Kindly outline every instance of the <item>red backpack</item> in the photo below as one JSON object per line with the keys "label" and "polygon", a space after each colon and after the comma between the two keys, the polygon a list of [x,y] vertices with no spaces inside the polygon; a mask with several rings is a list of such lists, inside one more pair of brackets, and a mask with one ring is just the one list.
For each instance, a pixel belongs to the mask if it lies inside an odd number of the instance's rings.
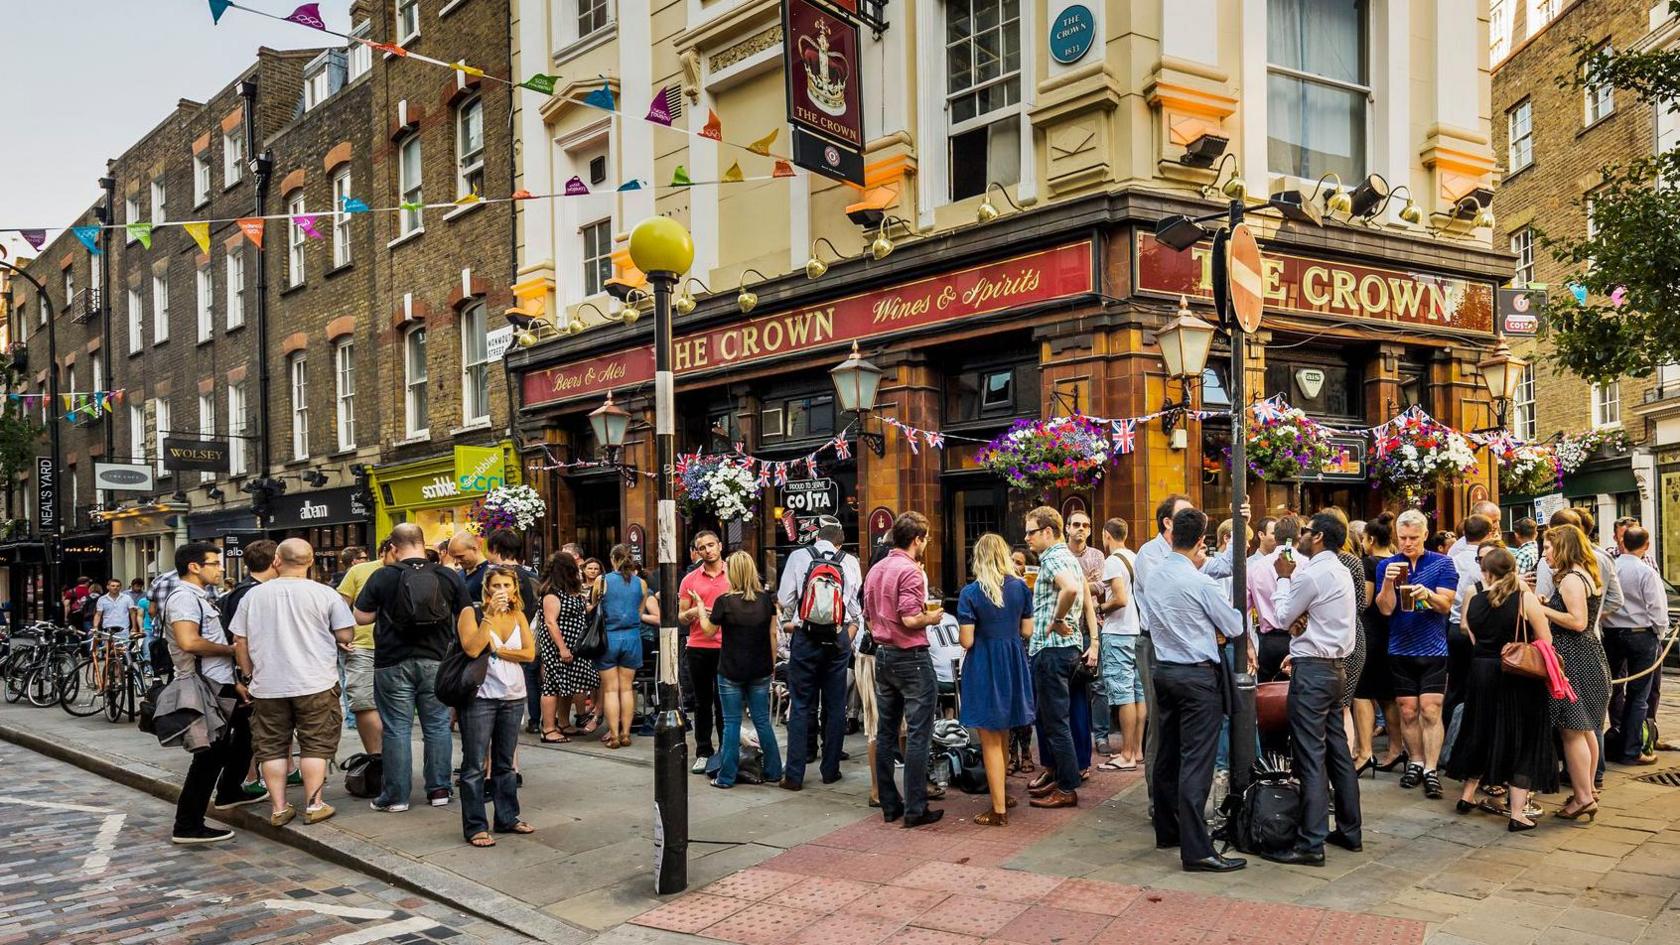
{"label": "red backpack", "polygon": [[811,562],[804,579],[798,615],[807,635],[817,642],[835,642],[838,638],[838,628],[845,620],[843,552],[822,552],[813,547],[811,551]]}

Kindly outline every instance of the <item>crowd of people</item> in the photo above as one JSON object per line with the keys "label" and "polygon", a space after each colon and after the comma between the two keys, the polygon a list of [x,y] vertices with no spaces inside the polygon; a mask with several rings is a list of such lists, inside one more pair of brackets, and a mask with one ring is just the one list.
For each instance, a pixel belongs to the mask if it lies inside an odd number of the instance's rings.
{"label": "crowd of people", "polygon": [[[1577,508],[1500,533],[1497,507],[1485,502],[1444,536],[1417,509],[1353,523],[1339,509],[1263,516],[1241,537],[1176,494],[1157,506],[1153,536],[1133,551],[1127,521],[1092,517],[1041,506],[1024,514],[1021,546],[989,533],[975,540],[953,615],[925,573],[929,521],[915,511],[900,514],[865,566],[845,549],[842,523],[827,517],[767,582],[752,554],[726,551],[716,532],[697,532],[675,604],[698,774],[719,790],[757,779],[799,792],[813,763],[824,785],[845,777],[847,721],[855,716],[867,740],[870,805],[907,828],[941,819],[933,761],[937,724],[975,732],[990,806],[974,822],[1006,827],[1017,804],[1008,776],[1025,773],[1029,807],[1073,808],[1092,770],[1145,770],[1156,842],[1194,872],[1242,869],[1245,860],[1216,852],[1207,817],[1209,795],[1229,783],[1231,726],[1239,670],[1287,689],[1284,723],[1261,740],[1286,752],[1303,801],[1295,843],[1260,855],[1285,863],[1322,864],[1326,845],[1361,850],[1360,778],[1398,770],[1400,787],[1441,799],[1444,776],[1460,783],[1456,811],[1498,813],[1514,832],[1537,826],[1538,796],[1569,788],[1554,816],[1592,819],[1606,763],[1652,764],[1660,642],[1669,628],[1665,588],[1649,555],[1650,534],[1634,520],[1617,521],[1612,546],[1592,547],[1593,519]],[[372,809],[396,814],[412,803],[412,726],[419,717],[425,802],[446,807],[459,790],[464,841],[478,847],[533,830],[518,814],[520,727],[548,745],[594,736],[612,750],[633,744],[638,710],[637,674],[656,649],[662,602],[626,545],[612,547],[606,568],[572,544],[549,556],[539,574],[519,565],[524,540],[512,531],[460,535],[431,548],[415,525],[399,525],[376,551],[348,550],[330,585],[308,580],[315,553],[300,538],[245,547],[246,579],[222,594],[221,550],[198,541],[179,548],[174,571],[126,592],[116,580],[81,604],[93,627],[156,627],[171,671],[197,673],[238,705],[225,738],[192,758],[174,826],[177,843],[215,842],[232,834],[205,824],[205,812],[268,801],[273,824],[332,817],[321,786],[347,726],[383,769]],[[469,657],[492,654],[476,699],[452,711],[434,692],[440,664],[456,646]],[[1247,608],[1232,607],[1231,578],[1235,555],[1246,556]],[[576,655],[593,621],[603,633],[598,657]],[[1233,665],[1237,639],[1247,639],[1248,666]],[[301,810],[286,800],[287,786],[302,786]],[[745,745],[757,745],[751,775],[742,766]],[[776,703],[786,712],[785,737],[777,739]]]}

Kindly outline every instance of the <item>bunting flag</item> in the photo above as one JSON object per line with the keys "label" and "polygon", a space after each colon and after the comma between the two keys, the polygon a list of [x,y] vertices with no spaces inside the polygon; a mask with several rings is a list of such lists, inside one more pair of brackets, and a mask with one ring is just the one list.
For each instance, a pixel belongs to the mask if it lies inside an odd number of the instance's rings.
{"label": "bunting flag", "polygon": [[602,87],[587,94],[582,104],[610,111],[616,111],[616,103],[610,85],[604,83]]}
{"label": "bunting flag", "polygon": [[341,197],[341,208],[343,212],[350,214],[363,213],[367,213],[371,211],[370,206],[360,199],[348,196]]}
{"label": "bunting flag", "polygon": [[781,487],[787,485],[789,480],[787,466],[788,462],[777,462],[774,468],[774,481],[776,486]]}
{"label": "bunting flag", "polygon": [[324,239],[323,235],[319,232],[316,226],[317,214],[299,214],[291,217],[293,224],[309,239]]}
{"label": "bunting flag", "polygon": [[770,149],[776,140],[779,134],[779,128],[773,130],[766,136],[751,143],[747,149],[752,153],[768,157],[770,154]]}
{"label": "bunting flag", "polygon": [[1132,453],[1135,448],[1135,429],[1137,421],[1132,419],[1116,420],[1112,422],[1112,431],[1114,452],[1118,456]]}
{"label": "bunting flag", "polygon": [[468,206],[482,202],[482,198],[478,191],[474,190],[458,198],[454,202],[454,206]]}
{"label": "bunting flag", "polygon": [[553,95],[559,78],[558,76],[540,73],[536,73],[524,82],[520,83],[521,87],[546,95]]}
{"label": "bunting flag", "polygon": [[567,196],[571,196],[584,195],[590,193],[588,186],[584,184],[580,177],[575,175],[565,182],[563,193]]}
{"label": "bunting flag", "polygon": [[46,240],[46,231],[43,229],[28,229],[20,231],[20,235],[27,242],[37,251],[40,251]]}
{"label": "bunting flag", "polygon": [[[662,88],[654,97],[646,117],[647,121],[671,127],[680,109],[680,96],[673,98],[671,88],[667,86]],[[673,103],[678,107],[673,109]]]}
{"label": "bunting flag", "polygon": [[736,183],[744,181],[744,174],[738,162],[734,162],[722,176],[721,181],[725,183]]}
{"label": "bunting flag", "polygon": [[671,186],[691,186],[691,181],[685,167],[679,164],[675,169],[671,183]]}
{"label": "bunting flag", "polygon": [[125,394],[125,390],[119,389],[108,393],[109,401],[111,403],[120,403],[124,400]]}
{"label": "bunting flag", "polygon": [[697,133],[701,136],[721,142],[722,138],[721,120],[714,109],[708,109],[708,119],[703,128]]}
{"label": "bunting flag", "polygon": [[1263,424],[1280,420],[1283,414],[1276,397],[1264,399],[1255,403],[1252,408],[1255,418]]}
{"label": "bunting flag", "polygon": [[643,189],[642,182],[638,179],[632,179],[620,185],[617,189],[618,192],[622,192],[635,191]]}
{"label": "bunting flag", "polygon": [[510,199],[515,200],[525,200],[532,199],[535,197],[528,189],[520,188],[510,195]]}
{"label": "bunting flag", "polygon": [[486,73],[482,69],[468,65],[459,60],[451,64],[452,68],[470,77],[481,78],[485,77]]}
{"label": "bunting flag", "polygon": [[424,203],[419,201],[407,201],[399,203],[399,209],[410,212],[418,213],[424,210]]}
{"label": "bunting flag", "polygon": [[239,218],[236,222],[241,231],[249,240],[260,248],[262,243],[265,221],[260,217]]}
{"label": "bunting flag", "polygon": [[209,6],[213,19],[213,24],[218,24],[221,17],[232,4],[231,0],[209,0]]}
{"label": "bunting flag", "polygon": [[1588,293],[1587,288],[1583,285],[1572,283],[1569,288],[1577,304],[1586,304]]}
{"label": "bunting flag", "polygon": [[188,233],[199,247],[201,253],[208,254],[210,250],[209,233],[209,224],[205,222],[188,222],[182,224],[182,228]]}
{"label": "bunting flag", "polygon": [[1613,307],[1619,309],[1626,304],[1628,291],[1625,286],[1617,286],[1610,294],[1609,298]]}
{"label": "bunting flag", "polygon": [[73,226],[70,232],[94,255],[99,255],[103,252],[97,244],[100,227],[91,225]]}
{"label": "bunting flag", "polygon": [[315,3],[307,3],[300,6],[291,14],[284,18],[287,21],[300,24],[317,30],[326,31],[326,25],[319,12],[319,5]]}
{"label": "bunting flag", "polygon": [[931,431],[924,431],[924,436],[928,445],[933,448],[939,449],[943,449],[945,445],[945,434]]}
{"label": "bunting flag", "polygon": [[139,241],[148,251],[152,245],[151,233],[153,226],[149,223],[128,223],[125,228],[129,239]]}
{"label": "bunting flag", "polygon": [[370,49],[379,51],[388,55],[398,57],[406,57],[409,55],[406,49],[394,43],[381,43],[369,41],[363,41]]}
{"label": "bunting flag", "polygon": [[775,161],[772,177],[777,178],[791,177],[795,176],[795,172],[790,162],[779,159]]}
{"label": "bunting flag", "polygon": [[832,444],[836,455],[836,459],[840,461],[850,460],[852,456],[848,440],[842,435],[836,437]]}

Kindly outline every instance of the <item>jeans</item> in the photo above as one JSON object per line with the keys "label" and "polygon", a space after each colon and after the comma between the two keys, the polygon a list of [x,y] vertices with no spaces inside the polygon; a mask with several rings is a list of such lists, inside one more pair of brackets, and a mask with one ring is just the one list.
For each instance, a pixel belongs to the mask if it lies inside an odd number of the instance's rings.
{"label": "jeans", "polygon": [[382,752],[384,765],[384,783],[378,804],[408,803],[410,797],[412,757],[411,737],[413,721],[418,710],[424,742],[424,781],[427,792],[449,789],[452,746],[449,709],[437,700],[434,689],[439,660],[411,659],[394,666],[375,668],[375,700],[383,726]]}
{"label": "jeans", "polygon": [[735,785],[739,765],[740,733],[743,709],[750,713],[762,749],[764,778],[768,781],[777,781],[782,777],[783,767],[770,714],[769,703],[770,677],[765,677],[742,685],[719,675],[717,679],[718,701],[721,705],[720,764],[715,780],[719,786],[728,787]]}
{"label": "jeans", "polygon": [[792,635],[787,671],[789,695],[788,752],[784,773],[786,780],[793,784],[802,784],[805,772],[808,740],[817,721],[819,700],[826,710],[821,716],[823,731],[820,770],[825,782],[837,780],[844,735],[846,691],[846,672],[851,651],[833,643],[817,643],[801,630]]}
{"label": "jeans", "polygon": [[[1042,759],[1054,769],[1058,790],[1069,794],[1079,787],[1081,767],[1076,747],[1076,734],[1071,723],[1076,706],[1083,701],[1088,713],[1089,701],[1084,686],[1074,687],[1072,678],[1075,667],[1082,660],[1082,652],[1078,646],[1054,646],[1041,649],[1031,660]],[[1084,741],[1089,742],[1088,718]]]}
{"label": "jeans", "polygon": [[[1647,712],[1649,695],[1655,674],[1648,674],[1624,684],[1620,700],[1613,699],[1609,723],[1614,737],[1605,745],[1610,760],[1622,763],[1633,763],[1643,752],[1643,733]],[[1657,634],[1651,631],[1635,631],[1619,628],[1605,628],[1604,641],[1613,678],[1632,676],[1650,667],[1656,660],[1659,650]]]}
{"label": "jeans", "polygon": [[519,805],[517,795],[517,775],[513,766],[521,719],[525,707],[523,699],[508,700],[477,698],[461,713],[460,724],[463,757],[460,772],[463,836],[467,839],[487,830],[485,758],[489,756],[493,773],[489,780],[489,797],[495,808],[495,829],[499,832],[510,832],[519,822]]}
{"label": "jeans", "polygon": [[1338,659],[1299,658],[1292,661],[1292,675],[1286,704],[1292,749],[1292,767],[1300,782],[1303,801],[1302,820],[1297,832],[1296,849],[1321,854],[1328,831],[1330,799],[1334,795],[1337,826],[1350,842],[1362,841],[1359,791],[1343,722],[1341,705],[1346,686],[1345,671]]}
{"label": "jeans", "polygon": [[1092,683],[1088,688],[1088,709],[1090,720],[1090,731],[1094,740],[1107,740],[1110,734],[1112,714],[1110,710],[1110,697],[1108,693],[1108,679],[1102,671],[1105,665],[1105,654],[1115,646],[1108,639],[1099,634],[1097,639],[1099,650],[1097,672]]}
{"label": "jeans", "polygon": [[[229,728],[224,737],[202,751],[193,754],[178,800],[174,824],[175,835],[182,835],[204,828],[206,809],[214,793],[217,803],[238,801],[244,798],[242,783],[251,759],[250,715],[252,706],[242,705],[236,708],[230,717]],[[235,697],[233,685],[222,685],[219,693],[224,697]]]}
{"label": "jeans", "polygon": [[[889,822],[900,816],[919,817],[927,812],[928,764],[936,701],[936,677],[927,648],[905,649],[882,644],[875,654],[878,716],[878,734],[875,758],[875,775],[883,817]],[[900,757],[897,733],[902,722],[908,729],[904,757],[904,788],[902,796],[894,779],[894,768]]]}
{"label": "jeans", "polygon": [[696,757],[707,757],[714,753],[712,731],[715,722],[720,735],[720,741],[725,728],[724,718],[719,703],[719,693],[722,680],[718,675],[721,647],[688,646],[685,662],[690,677],[693,706],[692,718],[694,727]]}

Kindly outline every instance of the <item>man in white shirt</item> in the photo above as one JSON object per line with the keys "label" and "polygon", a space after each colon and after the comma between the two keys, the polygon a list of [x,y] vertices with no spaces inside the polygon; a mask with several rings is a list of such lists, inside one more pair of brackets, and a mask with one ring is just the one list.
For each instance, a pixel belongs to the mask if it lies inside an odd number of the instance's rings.
{"label": "man in white shirt", "polygon": [[1654,678],[1662,671],[1648,672],[1659,656],[1660,642],[1668,633],[1667,595],[1657,571],[1643,562],[1651,540],[1648,531],[1636,523],[1623,529],[1618,541],[1623,553],[1616,557],[1614,563],[1623,591],[1623,608],[1603,620],[1604,645],[1613,677],[1629,678],[1612,699],[1609,729],[1605,736],[1605,757],[1618,764],[1655,764],[1657,759],[1654,753],[1646,753],[1643,736]]}
{"label": "man in white shirt", "polygon": [[1134,770],[1143,760],[1143,734],[1147,712],[1137,657],[1140,623],[1134,597],[1135,570],[1134,555],[1126,546],[1130,526],[1123,518],[1110,518],[1103,526],[1103,542],[1108,554],[1103,566],[1102,578],[1106,593],[1097,607],[1103,618],[1099,636],[1100,643],[1099,666],[1109,712],[1116,715],[1120,736],[1117,750],[1101,767],[1113,770]]}
{"label": "man in white shirt", "polygon": [[1449,613],[1447,631],[1448,654],[1447,687],[1443,703],[1443,717],[1450,720],[1456,707],[1464,702],[1473,655],[1474,645],[1462,629],[1464,609],[1482,578],[1480,562],[1481,548],[1502,540],[1494,521],[1480,514],[1473,514],[1466,519],[1463,526],[1463,534],[1450,557],[1457,569],[1458,577],[1457,591]]}
{"label": "man in white shirt", "polygon": [[304,822],[313,824],[331,817],[335,810],[321,798],[328,762],[335,756],[344,723],[338,688],[337,654],[350,650],[356,623],[349,606],[334,589],[307,577],[315,555],[307,540],[293,538],[281,542],[277,551],[278,576],[250,589],[230,623],[242,680],[252,694],[252,747],[272,803],[271,824],[282,827],[296,816],[297,811],[285,798],[289,750],[295,735],[306,800]]}
{"label": "man in white shirt", "polygon": [[[861,625],[860,594],[863,580],[856,556],[843,552],[844,531],[839,519],[826,515],[820,519],[815,541],[792,552],[784,565],[776,597],[782,612],[793,616],[782,625],[790,635],[787,677],[789,690],[788,753],[781,786],[789,790],[801,790],[806,765],[816,749],[819,716],[822,736],[820,772],[825,785],[840,780],[846,708],[847,668],[851,657],[853,636]],[[807,579],[815,565],[824,561],[837,564],[841,572],[844,621],[841,625],[805,626],[798,617]]]}
{"label": "man in white shirt", "polygon": [[[1503,521],[1501,508],[1498,504],[1487,500],[1482,500],[1473,504],[1470,510],[1470,515],[1481,515],[1496,526]],[[1473,549],[1476,543],[1465,534],[1461,534],[1445,552],[1457,562],[1468,549]],[[1467,532],[1467,528],[1460,531]]]}
{"label": "man in white shirt", "polygon": [[[954,613],[946,612],[938,623],[927,627],[929,653],[935,672],[943,718],[955,718],[957,687],[961,664],[967,653],[960,643],[960,626]],[[936,589],[929,592],[931,597],[942,598],[941,592]]]}
{"label": "man in white shirt", "polygon": [[[1357,631],[1357,599],[1352,576],[1329,548],[1343,548],[1347,529],[1337,517],[1322,512],[1314,516],[1298,536],[1297,555],[1304,563],[1280,557],[1273,564],[1278,579],[1273,601],[1281,624],[1289,628],[1305,614],[1306,628],[1292,639],[1286,667],[1291,676],[1287,705],[1291,738],[1292,770],[1302,786],[1303,816],[1293,848],[1279,852],[1262,852],[1263,858],[1287,864],[1323,865],[1325,841],[1355,852],[1363,848],[1358,785],[1340,709],[1347,684],[1343,660],[1353,652]],[[1330,791],[1334,792],[1337,830],[1328,830]]]}

